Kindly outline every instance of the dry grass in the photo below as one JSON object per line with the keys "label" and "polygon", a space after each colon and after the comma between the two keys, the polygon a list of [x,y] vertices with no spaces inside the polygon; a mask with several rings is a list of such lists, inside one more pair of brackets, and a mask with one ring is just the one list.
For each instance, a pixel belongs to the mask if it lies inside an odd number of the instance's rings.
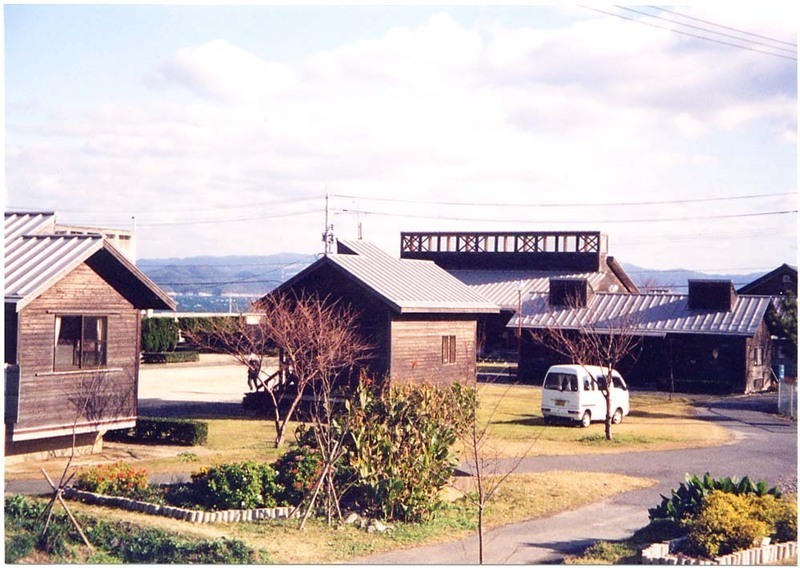
{"label": "dry grass", "polygon": [[491,420],[490,433],[495,442],[493,446],[504,456],[614,453],[636,451],[656,451],[720,445],[732,441],[733,435],[725,428],[697,419],[688,399],[675,396],[671,402],[661,393],[634,394],[631,398],[631,412],[621,424],[613,426],[614,443],[603,441],[604,426],[602,422],[594,423],[587,429],[569,426],[545,426],[541,412],[541,392],[540,388],[488,384],[480,386],[479,396],[481,403],[479,421]]}

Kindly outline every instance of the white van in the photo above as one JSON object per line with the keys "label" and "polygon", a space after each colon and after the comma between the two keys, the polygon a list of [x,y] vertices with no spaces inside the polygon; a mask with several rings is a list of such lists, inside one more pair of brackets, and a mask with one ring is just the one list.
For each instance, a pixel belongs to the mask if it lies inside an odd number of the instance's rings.
{"label": "white van", "polygon": [[[548,370],[543,383],[541,409],[545,423],[550,424],[557,420],[568,420],[579,423],[584,427],[588,427],[592,421],[606,420],[606,401],[600,388],[608,378],[608,368],[599,366],[570,364],[551,366]],[[612,370],[612,423],[617,424],[629,413],[629,394],[627,386],[623,378],[616,370]]]}

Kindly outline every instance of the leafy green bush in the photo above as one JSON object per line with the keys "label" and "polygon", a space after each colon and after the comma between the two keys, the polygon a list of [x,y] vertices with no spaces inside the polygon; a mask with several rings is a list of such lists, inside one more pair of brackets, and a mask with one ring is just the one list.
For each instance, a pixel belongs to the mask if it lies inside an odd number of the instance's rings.
{"label": "leafy green bush", "polygon": [[160,352],[173,351],[177,345],[179,337],[179,326],[178,322],[171,318],[146,318],[142,320],[141,336],[142,349],[146,352]]}
{"label": "leafy green bush", "polygon": [[110,464],[103,464],[87,468],[80,469],[76,475],[73,484],[76,489],[107,495],[120,496],[132,499],[138,499],[145,498],[148,494],[148,475],[145,469],[135,469],[128,463],[117,462]]}
{"label": "leafy green bush", "polygon": [[278,500],[293,505],[299,505],[305,496],[312,491],[322,472],[323,462],[321,455],[317,449],[308,445],[301,445],[296,448],[288,450],[275,462],[274,467],[277,473],[276,482],[283,488]]}
{"label": "leafy green bush", "polygon": [[648,510],[650,520],[661,519],[667,519],[678,522],[699,512],[707,495],[713,491],[719,491],[734,494],[772,495],[780,498],[781,492],[775,487],[769,488],[765,481],[755,483],[746,476],[740,480],[728,477],[715,480],[708,472],[701,478],[696,475],[687,475],[685,484],[681,483],[677,489],[673,490],[670,497],[662,496],[662,503],[655,507]]}
{"label": "leafy green bush", "polygon": [[[244,542],[222,538],[207,540],[199,540],[173,534],[160,529],[139,527],[128,522],[111,522],[83,515],[76,515],[89,541],[97,548],[89,561],[109,563],[208,564],[251,564],[260,560]],[[36,542],[42,527],[42,520],[39,516],[45,506],[43,502],[17,496],[5,499],[6,562],[20,561],[32,552],[30,542]],[[76,546],[82,548],[82,542],[62,510],[55,510],[46,538],[39,543],[37,548],[51,554],[51,563],[76,562],[74,551]]]}
{"label": "leafy green bush", "polygon": [[105,437],[110,440],[131,440],[188,446],[203,445],[208,439],[208,423],[194,420],[148,417],[139,416],[136,427],[132,429],[109,432]]}
{"label": "leafy green bush", "polygon": [[392,520],[422,521],[431,517],[438,503],[438,493],[452,474],[456,461],[451,448],[468,426],[476,408],[475,391],[458,384],[445,388],[423,385],[394,386],[377,394],[362,384],[357,390],[355,399],[346,403],[346,422],[351,427],[344,463],[355,473],[355,485],[347,494],[353,505],[370,515]]}
{"label": "leafy green bush", "polygon": [[241,509],[271,507],[277,504],[275,496],[283,491],[276,481],[276,472],[271,465],[252,462],[240,462],[220,465],[202,469],[191,476],[192,480],[190,486],[196,503],[210,510]]}

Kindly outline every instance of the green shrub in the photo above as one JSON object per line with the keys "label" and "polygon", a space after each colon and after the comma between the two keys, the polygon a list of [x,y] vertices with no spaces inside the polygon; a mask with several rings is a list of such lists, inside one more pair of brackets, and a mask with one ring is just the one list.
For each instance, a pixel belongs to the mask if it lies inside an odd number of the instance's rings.
{"label": "green shrub", "polygon": [[199,353],[196,351],[169,351],[165,352],[144,352],[142,359],[145,364],[161,364],[178,363],[195,362],[199,361]]}
{"label": "green shrub", "polygon": [[323,462],[321,455],[317,449],[306,445],[301,445],[296,448],[288,450],[275,462],[274,467],[277,473],[276,479],[282,490],[279,500],[291,505],[298,505],[303,501],[304,497],[312,491],[322,472]]}
{"label": "green shrub", "polygon": [[142,349],[146,352],[160,352],[173,351],[177,345],[179,337],[179,326],[178,322],[171,318],[146,318],[142,320],[141,339]]}
{"label": "green shrub", "polygon": [[220,465],[202,469],[191,476],[192,480],[190,486],[196,502],[208,510],[243,509],[275,506],[277,502],[275,496],[283,491],[276,483],[276,472],[270,464],[258,464],[254,462],[240,462]]}
{"label": "green shrub", "polygon": [[128,463],[117,462],[110,464],[104,464],[79,470],[74,479],[73,484],[76,489],[107,495],[120,496],[132,499],[140,499],[148,496],[148,475],[145,469],[135,469]]}
{"label": "green shrub", "polygon": [[705,499],[700,511],[695,515],[685,521],[689,528],[688,539],[691,552],[712,558],[752,547],[755,541],[768,536],[771,532],[769,524],[756,516],[757,502],[761,498],[752,494],[736,494],[713,490]]}
{"label": "green shrub", "polygon": [[140,417],[135,428],[126,430],[109,432],[105,437],[110,440],[130,440],[189,446],[202,445],[208,440],[208,423],[194,420],[147,417]]}
{"label": "green shrub", "polygon": [[665,519],[679,522],[699,512],[707,495],[714,490],[734,494],[773,495],[780,498],[780,491],[775,487],[769,488],[765,481],[755,483],[746,476],[741,479],[727,477],[718,479],[712,478],[708,471],[702,478],[695,475],[687,475],[685,484],[681,483],[677,489],[673,490],[670,497],[662,496],[662,502],[656,507],[649,509],[649,516],[650,520]]}
{"label": "green shrub", "polygon": [[367,514],[391,520],[422,521],[431,517],[438,503],[438,494],[453,472],[456,461],[451,449],[474,415],[476,404],[475,391],[456,384],[448,388],[413,385],[394,386],[377,395],[363,383],[357,390],[355,399],[346,403],[346,423],[351,427],[344,464],[351,469],[355,477],[355,485],[348,493],[348,499]]}

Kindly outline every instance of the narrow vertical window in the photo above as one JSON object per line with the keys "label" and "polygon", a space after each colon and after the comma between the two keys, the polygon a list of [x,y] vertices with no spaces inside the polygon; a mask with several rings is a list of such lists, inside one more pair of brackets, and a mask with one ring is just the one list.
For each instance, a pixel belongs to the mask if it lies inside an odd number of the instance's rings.
{"label": "narrow vertical window", "polygon": [[55,325],[54,371],[65,371],[105,367],[107,359],[107,317],[89,316],[56,316]]}
{"label": "narrow vertical window", "polygon": [[756,366],[762,366],[764,363],[764,352],[762,347],[756,347],[753,352],[753,364]]}
{"label": "narrow vertical window", "polygon": [[447,336],[442,336],[442,363],[454,363],[456,359],[456,335],[449,335]]}

